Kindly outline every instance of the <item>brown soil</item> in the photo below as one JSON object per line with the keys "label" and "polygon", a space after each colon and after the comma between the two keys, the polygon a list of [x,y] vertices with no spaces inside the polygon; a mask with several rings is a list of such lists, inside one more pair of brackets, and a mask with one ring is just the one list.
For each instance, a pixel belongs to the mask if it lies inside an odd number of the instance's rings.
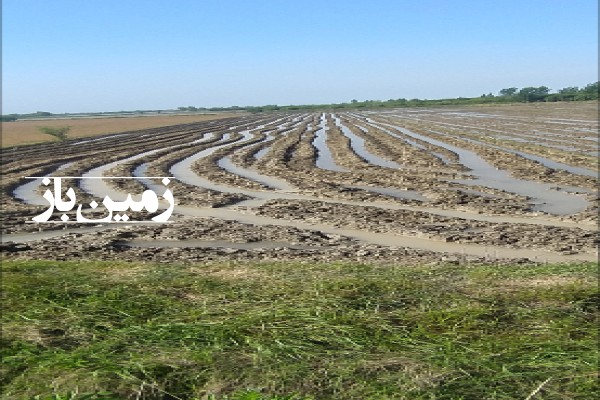
{"label": "brown soil", "polygon": [[[321,120],[321,113],[248,115],[232,118],[197,122],[137,130],[127,125],[125,134],[96,141],[74,140],[2,149],[3,256],[14,258],[73,259],[85,254],[88,258],[191,262],[211,260],[273,260],[387,262],[411,264],[426,262],[524,262],[523,254],[530,249],[540,255],[526,261],[549,259],[590,260],[596,249],[594,226],[597,221],[596,194],[584,192],[595,188],[599,179],[552,168],[467,139],[483,140],[492,131],[508,137],[561,139],[569,134],[574,147],[587,152],[592,130],[599,125],[586,102],[579,107],[566,103],[571,117],[557,104],[496,107],[400,110],[390,113],[336,113],[342,123],[365,142],[367,152],[402,165],[399,170],[370,164],[352,149],[351,142],[336,125],[332,114],[326,113],[327,143],[335,163],[349,172],[334,172],[314,165],[320,153],[314,144]],[[29,181],[23,177],[57,174],[56,169],[62,165],[61,176],[80,176],[93,168],[117,161],[117,166],[105,172],[105,176],[130,176],[140,164],[148,165],[146,176],[171,176],[170,167],[190,156],[218,145],[222,147],[194,163],[188,173],[209,181],[214,187],[206,188],[174,179],[169,186],[178,202],[170,225],[109,225],[92,232],[77,231],[79,224],[30,224],[24,222],[43,211],[46,207],[30,205],[14,197],[13,189]],[[418,139],[419,148],[366,124],[366,116],[381,123],[393,123],[440,141],[474,151],[489,163],[521,179],[580,187],[589,203],[587,210],[559,217],[533,211],[528,198],[507,191],[452,182],[470,175],[454,152]],[[236,166],[285,181],[296,189],[290,192],[274,190],[264,183],[222,169],[217,162],[228,156]],[[591,168],[590,157],[550,147],[556,142],[539,140],[537,154],[570,165]],[[163,241],[194,239],[257,243],[247,250],[221,244],[214,247],[174,246]],[[368,242],[368,232],[401,238],[414,237],[429,243],[425,248],[383,245],[380,239]],[[146,187],[136,180],[110,180],[111,189],[139,195]],[[425,200],[399,198],[372,190],[368,187],[418,192]],[[81,189],[78,179],[64,180],[63,187],[74,187],[79,204],[88,203],[95,197]],[[136,240],[157,240],[156,247],[141,248],[131,245]],[[520,148],[517,141],[502,141],[511,148],[530,151],[529,147]],[[365,233],[360,241],[349,234],[352,230]],[[16,234],[26,234],[31,241],[23,244]],[[241,142],[243,130],[250,130],[251,138]],[[257,151],[268,148],[268,154],[257,160]],[[121,124],[149,118],[122,118]],[[290,245],[271,249],[269,243],[283,243]],[[435,249],[435,243],[444,243],[444,251]],[[129,157],[152,151],[128,162]],[[494,250],[506,256],[493,257]],[[48,231],[59,232],[49,238]]]}
{"label": "brown soil", "polygon": [[72,138],[90,137],[114,133],[161,127],[235,117],[240,114],[222,113],[214,113],[216,114],[148,116],[93,118],[46,119],[32,120],[23,120],[12,122],[1,122],[2,142],[2,147],[8,147],[36,143],[58,141],[55,137],[40,132],[39,127],[71,127],[67,137]]}

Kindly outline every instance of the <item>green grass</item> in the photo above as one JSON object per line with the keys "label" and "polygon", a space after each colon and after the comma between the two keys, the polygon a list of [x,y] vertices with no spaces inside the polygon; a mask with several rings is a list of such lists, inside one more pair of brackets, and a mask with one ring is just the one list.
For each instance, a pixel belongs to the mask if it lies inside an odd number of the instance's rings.
{"label": "green grass", "polygon": [[597,374],[598,355],[596,321],[598,293],[596,264],[525,266],[432,266],[395,268],[348,264],[307,265],[295,263],[170,265],[103,262],[4,261],[3,270],[2,394],[6,399],[227,399],[231,400],[378,399],[525,399],[542,385],[532,399],[592,399],[598,391]]}
{"label": "green grass", "polygon": [[63,141],[67,139],[67,135],[71,128],[70,126],[66,126],[64,127],[38,127],[38,128],[42,133],[56,137],[59,141]]}

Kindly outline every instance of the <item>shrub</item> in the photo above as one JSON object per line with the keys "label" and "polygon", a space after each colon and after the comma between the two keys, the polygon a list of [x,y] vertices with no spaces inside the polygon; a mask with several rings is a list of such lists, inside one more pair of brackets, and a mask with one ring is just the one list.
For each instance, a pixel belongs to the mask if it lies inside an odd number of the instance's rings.
{"label": "shrub", "polygon": [[38,128],[42,133],[57,137],[60,141],[67,139],[67,135],[69,131],[71,128],[70,126],[66,126],[64,127],[40,127]]}

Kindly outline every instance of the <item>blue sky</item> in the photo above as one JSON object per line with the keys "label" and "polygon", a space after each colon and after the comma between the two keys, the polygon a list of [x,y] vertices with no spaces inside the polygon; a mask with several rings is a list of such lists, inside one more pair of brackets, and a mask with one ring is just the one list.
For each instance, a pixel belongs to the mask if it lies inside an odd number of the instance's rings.
{"label": "blue sky", "polygon": [[545,85],[555,90],[567,86],[581,86],[598,80],[598,6],[596,0],[279,0],[204,1],[178,0],[2,0],[2,114],[47,111],[58,113],[173,108],[190,105],[201,107],[244,105],[325,103],[368,99],[470,97],[506,88]]}

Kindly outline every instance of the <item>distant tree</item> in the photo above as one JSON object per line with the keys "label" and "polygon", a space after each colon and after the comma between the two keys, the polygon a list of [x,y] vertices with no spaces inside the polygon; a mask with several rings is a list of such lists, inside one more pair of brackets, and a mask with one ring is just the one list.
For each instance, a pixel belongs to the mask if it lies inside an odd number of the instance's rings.
{"label": "distant tree", "polygon": [[547,101],[572,101],[576,99],[580,93],[580,89],[577,87],[567,87],[561,89],[556,93],[548,96]]}
{"label": "distant tree", "polygon": [[594,83],[588,84],[585,88],[581,89],[582,99],[583,100],[596,100],[599,98],[600,82],[596,82]]}
{"label": "distant tree", "polygon": [[518,89],[519,88],[513,87],[509,88],[506,88],[499,91],[499,95],[502,96],[513,96],[517,93]]}
{"label": "distant tree", "polygon": [[567,87],[559,90],[558,93],[563,94],[568,94],[575,93],[579,92],[580,89],[577,87]]}
{"label": "distant tree", "polygon": [[1,118],[1,122],[12,122],[17,120],[18,118],[17,116],[13,115],[2,115]]}
{"label": "distant tree", "polygon": [[351,101],[352,104],[358,103],[358,100],[354,99],[352,100]]}
{"label": "distant tree", "polygon": [[545,86],[541,86],[539,87],[527,87],[520,90],[518,94],[520,98],[526,102],[536,102],[545,100],[549,93],[549,88]]}
{"label": "distant tree", "polygon": [[50,135],[56,137],[60,141],[67,139],[67,135],[69,131],[71,128],[70,126],[67,126],[63,127],[38,127],[38,128],[42,133]]}

